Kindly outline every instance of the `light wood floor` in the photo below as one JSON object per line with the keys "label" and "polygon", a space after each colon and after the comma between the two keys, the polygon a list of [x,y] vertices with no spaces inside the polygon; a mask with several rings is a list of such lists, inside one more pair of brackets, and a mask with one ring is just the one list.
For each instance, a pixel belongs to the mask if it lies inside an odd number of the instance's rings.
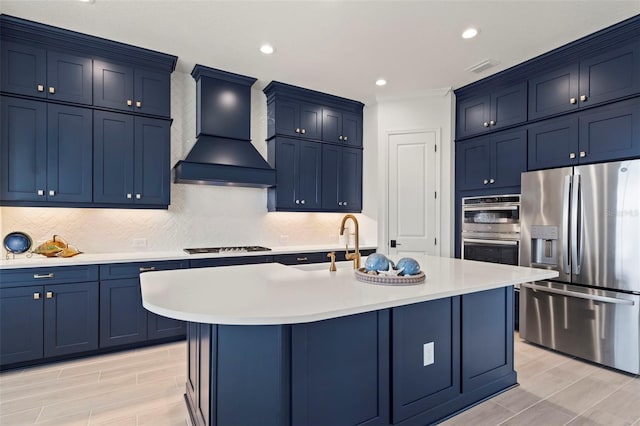
{"label": "light wood floor", "polygon": [[[156,426],[189,424],[183,398],[185,378],[186,352],[184,342],[170,344],[1,373],[0,378],[0,425],[152,425]],[[447,421],[446,425],[629,425],[640,426],[640,378],[605,369],[521,342],[516,334],[515,361],[520,386],[481,404]]]}

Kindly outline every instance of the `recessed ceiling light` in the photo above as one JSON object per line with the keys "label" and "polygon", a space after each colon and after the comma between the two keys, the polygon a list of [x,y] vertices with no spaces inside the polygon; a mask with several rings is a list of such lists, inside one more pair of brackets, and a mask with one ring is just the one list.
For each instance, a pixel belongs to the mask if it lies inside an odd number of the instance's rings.
{"label": "recessed ceiling light", "polygon": [[265,44],[260,47],[260,51],[265,54],[271,54],[274,52],[274,48],[271,45]]}
{"label": "recessed ceiling light", "polygon": [[475,28],[468,28],[462,33],[462,37],[465,39],[470,39],[474,37],[478,34],[478,30]]}
{"label": "recessed ceiling light", "polygon": [[376,80],[375,84],[378,86],[383,86],[387,84],[387,81],[384,79],[380,79]]}

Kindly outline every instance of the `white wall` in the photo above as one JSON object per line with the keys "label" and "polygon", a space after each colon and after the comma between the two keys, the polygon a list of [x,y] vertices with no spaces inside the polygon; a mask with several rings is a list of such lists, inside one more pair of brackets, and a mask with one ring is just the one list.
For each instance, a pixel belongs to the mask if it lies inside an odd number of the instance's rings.
{"label": "white wall", "polygon": [[378,171],[377,181],[379,187],[377,205],[379,248],[383,251],[387,240],[387,202],[382,195],[387,181],[387,167],[386,154],[388,150],[388,132],[440,129],[441,133],[441,139],[438,143],[441,165],[441,187],[439,191],[440,203],[440,251],[442,256],[453,256],[453,211],[454,172],[453,159],[453,141],[452,124],[454,120],[454,106],[455,102],[453,92],[448,88],[435,90],[414,96],[398,98],[379,98],[377,104]]}
{"label": "white wall", "polygon": [[[257,244],[272,246],[338,243],[338,230],[342,214],[334,213],[267,213],[267,189],[262,189],[183,184],[171,184],[171,204],[168,210],[91,209],[0,207],[1,235],[14,231],[25,231],[33,238],[35,243],[49,239],[54,234],[58,234],[85,252],[155,251],[180,249],[185,247]],[[184,158],[195,141],[195,82],[189,74],[175,71],[172,77],[172,92],[171,165]],[[358,217],[361,227],[361,242],[374,246],[377,242],[376,207],[370,193],[375,193],[375,170],[370,165],[375,163],[375,133],[365,132],[365,174],[364,195],[365,211]],[[266,159],[266,96],[255,88],[252,92],[252,142]],[[147,239],[147,248],[133,247],[133,239]]]}

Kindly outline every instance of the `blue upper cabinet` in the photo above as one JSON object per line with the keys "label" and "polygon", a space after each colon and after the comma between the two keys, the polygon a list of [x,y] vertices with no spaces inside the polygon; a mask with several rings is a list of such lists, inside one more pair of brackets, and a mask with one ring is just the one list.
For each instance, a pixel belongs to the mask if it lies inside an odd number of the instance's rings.
{"label": "blue upper cabinet", "polygon": [[520,185],[520,174],[527,170],[527,132],[523,130],[512,130],[476,138],[456,144],[456,187],[460,190],[473,190],[512,187]]}
{"label": "blue upper cabinet", "polygon": [[528,169],[532,170],[630,158],[640,157],[640,99],[629,100],[537,123],[529,127],[528,156]]}
{"label": "blue upper cabinet", "polygon": [[2,43],[2,88],[4,92],[88,105],[92,105],[92,59],[86,56],[55,51],[36,46],[7,41]]}
{"label": "blue upper cabinet", "polygon": [[276,178],[277,186],[269,189],[269,211],[319,211],[322,207],[321,200],[322,144],[314,142],[281,137],[270,141],[270,151],[274,150],[270,160],[275,157]]}
{"label": "blue upper cabinet", "polygon": [[170,197],[170,165],[169,122],[164,120],[133,116],[125,114],[96,111],[94,119],[94,143],[95,147],[94,164],[94,203],[132,205],[168,206]]}
{"label": "blue upper cabinet", "polygon": [[15,122],[16,126],[2,126],[2,186],[0,197],[1,201],[42,201],[59,203],[92,202],[92,111],[88,109],[29,100],[2,97],[2,122]]}
{"label": "blue upper cabinet", "polygon": [[362,115],[341,111],[337,109],[324,107],[322,113],[322,141],[338,143],[357,147],[362,146]]}
{"label": "blue upper cabinet", "polygon": [[636,41],[593,56],[586,57],[580,61],[535,76],[529,80],[529,119],[536,119],[629,96],[640,92],[640,42]]}
{"label": "blue upper cabinet", "polygon": [[359,212],[362,208],[362,149],[342,147],[333,145],[325,144],[322,148],[322,208],[327,210],[351,212]]}
{"label": "blue upper cabinet", "polygon": [[526,121],[527,117],[527,100],[526,82],[494,89],[488,93],[484,93],[461,99],[457,105],[457,123],[456,138],[462,138],[518,124]]}
{"label": "blue upper cabinet", "polygon": [[94,66],[93,81],[95,105],[121,110],[168,117],[170,113],[170,77],[169,73],[137,68],[125,64],[96,60]]}
{"label": "blue upper cabinet", "polygon": [[303,102],[293,99],[279,98],[274,101],[272,108],[273,112],[269,132],[269,137],[276,135],[282,135],[309,139],[320,140],[322,133],[322,108],[318,105]]}

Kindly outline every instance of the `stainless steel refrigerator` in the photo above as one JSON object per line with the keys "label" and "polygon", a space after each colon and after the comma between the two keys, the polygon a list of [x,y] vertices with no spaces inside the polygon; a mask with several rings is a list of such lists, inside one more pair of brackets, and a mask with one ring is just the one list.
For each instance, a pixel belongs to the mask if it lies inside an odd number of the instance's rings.
{"label": "stainless steel refrigerator", "polygon": [[559,351],[635,374],[640,373],[640,160],[624,161],[562,168],[523,173],[521,181],[521,228],[520,265],[555,270],[560,274],[557,280],[522,284],[520,299],[520,336],[524,339]]}

